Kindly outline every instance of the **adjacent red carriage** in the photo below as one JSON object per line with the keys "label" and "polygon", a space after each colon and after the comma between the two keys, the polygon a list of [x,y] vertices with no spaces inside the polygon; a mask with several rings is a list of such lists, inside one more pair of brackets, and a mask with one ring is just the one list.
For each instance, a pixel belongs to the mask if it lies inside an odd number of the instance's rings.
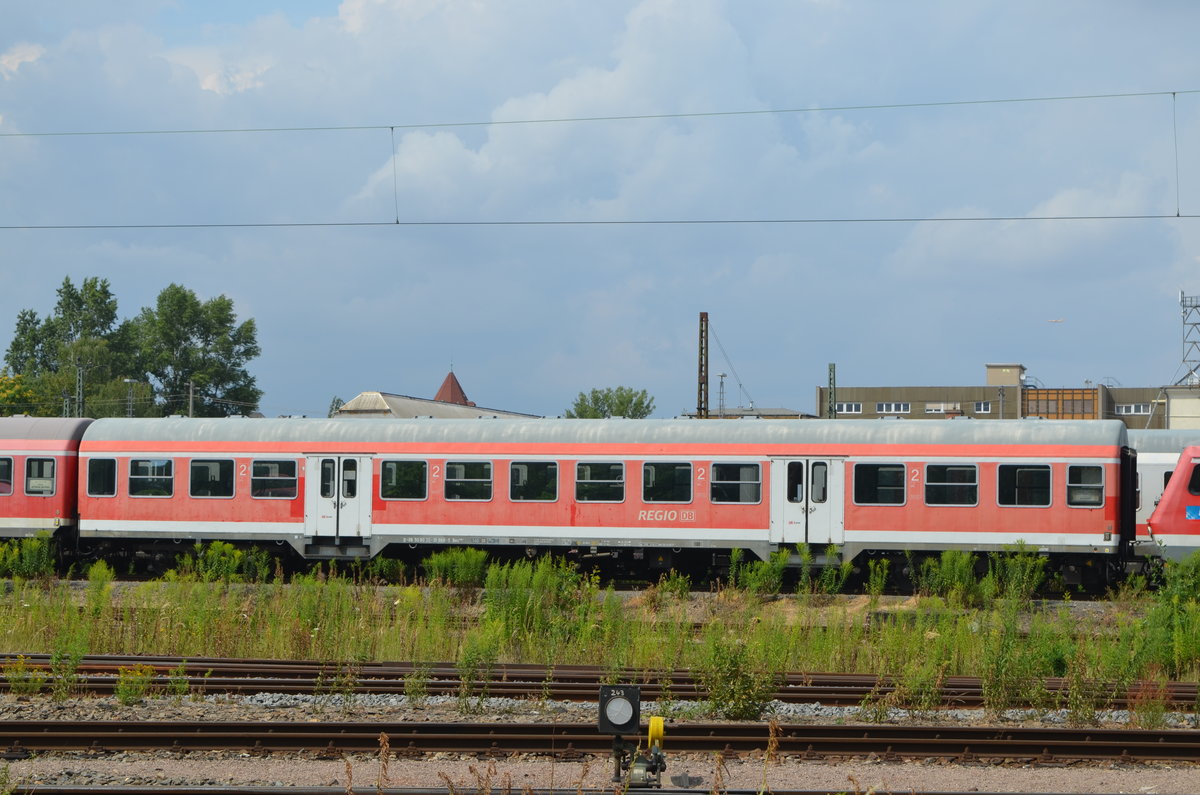
{"label": "adjacent red carriage", "polygon": [[0,537],[27,537],[42,532],[54,533],[60,528],[72,528],[76,522],[77,472],[77,450],[85,429],[92,421],[87,419],[0,417]]}
{"label": "adjacent red carriage", "polygon": [[1162,495],[1149,520],[1150,531],[1157,548],[1158,554],[1167,559],[1182,559],[1200,548],[1200,446],[1189,446],[1182,451],[1167,481]]}

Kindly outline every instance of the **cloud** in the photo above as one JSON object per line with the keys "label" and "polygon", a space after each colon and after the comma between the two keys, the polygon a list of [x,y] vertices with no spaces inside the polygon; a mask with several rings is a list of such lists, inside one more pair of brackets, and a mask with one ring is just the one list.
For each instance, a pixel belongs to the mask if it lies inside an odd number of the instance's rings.
{"label": "cloud", "polygon": [[47,51],[41,45],[29,43],[18,43],[2,54],[0,54],[0,73],[6,81],[13,79],[23,64],[37,62]]}
{"label": "cloud", "polygon": [[[1163,211],[1157,204],[1161,183],[1152,177],[1128,172],[1111,182],[1102,182],[1089,187],[1074,186],[1061,188],[1024,214],[1025,220],[989,221],[933,221],[916,224],[888,259],[889,271],[906,278],[941,278],[951,275],[990,274],[1000,278],[1025,273],[1077,267],[1087,252],[1099,252],[1131,230],[1109,220],[1031,220],[1046,218],[1081,218],[1149,214]],[[987,207],[962,206],[938,213],[936,218],[986,218],[999,214]]]}
{"label": "cloud", "polygon": [[187,47],[168,50],[162,54],[165,59],[192,72],[203,90],[225,96],[263,88],[265,84],[261,77],[274,66],[274,59],[268,54],[251,55],[239,60],[231,60],[214,48]]}
{"label": "cloud", "polygon": [[[928,101],[1166,87],[1199,61],[1190,36],[1198,11],[1116,12],[1119,18],[1088,16],[1083,2],[861,4],[780,0],[505,0],[356,0],[298,3],[313,13],[259,16],[198,0],[179,0],[185,24],[155,0],[130,0],[117,12],[77,0],[47,28],[45,2],[14,0],[19,19],[0,43],[0,107],[8,130],[364,127],[360,129],[207,135],[47,137],[0,140],[0,211],[11,223],[227,223],[422,220],[651,221],[657,219],[732,219],[1098,215],[1174,209],[1172,115],[1177,110],[1183,212],[1200,202],[1197,98],[1040,103],[926,107]],[[261,383],[279,413],[323,413],[331,393],[376,388],[431,395],[453,358],[470,395],[498,408],[558,413],[580,389],[622,383],[650,389],[668,414],[690,404],[695,393],[695,312],[708,310],[749,390],[763,403],[806,407],[830,360],[882,383],[940,367],[974,379],[983,355],[1022,359],[1039,341],[1014,324],[1003,334],[971,331],[982,314],[998,329],[1013,308],[1046,297],[1029,311],[1044,338],[1045,318],[1066,316],[1083,334],[1085,298],[1110,317],[1117,303],[1143,318],[1161,304],[1174,320],[1174,291],[1200,292],[1194,271],[1200,236],[1189,222],[1020,222],[896,224],[633,224],[82,230],[11,233],[4,240],[8,262],[39,264],[0,293],[0,316],[50,305],[62,274],[112,276],[124,308],[143,307],[171,280],[209,296],[233,289],[240,317],[256,317],[262,332]],[[542,123],[519,121],[817,107],[840,111]],[[1152,368],[1147,356],[1131,356],[1104,367],[1130,384]],[[879,345],[902,337],[944,341],[932,360],[916,343],[880,357]]]}

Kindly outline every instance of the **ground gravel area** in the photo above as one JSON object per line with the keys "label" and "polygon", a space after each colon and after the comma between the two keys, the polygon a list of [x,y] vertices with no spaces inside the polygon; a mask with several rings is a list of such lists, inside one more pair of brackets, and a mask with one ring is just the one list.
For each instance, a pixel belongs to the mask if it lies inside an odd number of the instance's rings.
{"label": "ground gravel area", "polygon": [[[16,785],[200,785],[372,787],[453,786],[458,793],[520,791],[528,787],[614,788],[612,762],[606,755],[564,762],[536,755],[497,759],[438,754],[416,759],[360,755],[335,760],[293,754],[258,757],[230,752],[188,753],[154,752],[96,756],[82,753],[54,754],[7,762],[9,780]],[[896,793],[928,791],[1074,793],[1200,793],[1200,765],[1095,765],[952,764],[936,761],[897,763],[866,759],[836,762],[748,759],[721,761],[710,755],[670,754],[670,723],[711,719],[699,714],[700,705],[674,703],[664,736],[668,765],[663,784],[710,792],[731,789],[810,789],[855,792]],[[594,722],[596,704],[487,699],[466,715],[454,698],[430,698],[417,705],[400,696],[359,696],[346,703],[339,695],[312,697],[268,693],[244,697],[208,696],[201,700],[158,698],[127,707],[110,698],[84,698],[55,703],[47,697],[0,697],[0,720],[56,720],[82,722],[105,720],[322,721],[440,722],[447,721],[531,721]],[[768,712],[782,723],[857,722],[856,709],[775,702]],[[888,722],[984,723],[982,712],[954,710],[917,716],[895,711]],[[1127,719],[1122,712],[1100,715],[1102,724],[1118,725]],[[1015,713],[1004,717],[1009,723],[1031,723],[1030,715]],[[1171,716],[1175,726],[1192,728],[1192,716]],[[1062,722],[1062,715],[1039,716],[1044,723]],[[643,717],[656,713],[656,705],[643,703]]]}

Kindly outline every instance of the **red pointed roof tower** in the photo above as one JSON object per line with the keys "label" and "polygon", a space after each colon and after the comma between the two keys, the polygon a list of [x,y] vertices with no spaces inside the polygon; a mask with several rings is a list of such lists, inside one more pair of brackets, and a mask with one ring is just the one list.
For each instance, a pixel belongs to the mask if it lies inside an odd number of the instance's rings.
{"label": "red pointed roof tower", "polygon": [[434,397],[435,401],[450,403],[467,406],[476,406],[474,402],[468,400],[466,395],[458,380],[451,369]]}

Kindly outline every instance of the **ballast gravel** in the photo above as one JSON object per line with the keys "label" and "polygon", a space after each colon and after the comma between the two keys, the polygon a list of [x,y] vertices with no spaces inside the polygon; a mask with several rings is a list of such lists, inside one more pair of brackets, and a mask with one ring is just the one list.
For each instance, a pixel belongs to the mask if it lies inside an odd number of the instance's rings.
{"label": "ballast gravel", "polygon": [[[496,759],[457,754],[431,754],[417,760],[371,753],[330,760],[295,753],[261,757],[229,752],[162,752],[97,755],[85,753],[46,753],[35,758],[1,763],[13,785],[107,785],[312,787],[453,787],[459,794],[516,792],[535,787],[615,789],[611,758],[601,755],[570,762],[532,754]],[[955,764],[940,761],[886,762],[873,759],[816,762],[785,758],[775,761],[750,758],[720,761],[715,755],[671,754],[670,724],[711,718],[701,716],[701,705],[675,701],[669,708],[664,744],[668,765],[663,785],[712,792],[728,789],[763,790],[800,789],[886,793],[941,791],[1170,794],[1200,792],[1200,764],[1112,764],[1032,765],[1015,762]],[[412,704],[405,696],[312,696],[263,693],[244,696],[206,696],[202,700],[158,698],[127,707],[110,698],[82,698],[57,703],[46,697],[0,696],[0,720],[56,720],[80,722],[121,720],[304,721],[459,722],[596,721],[596,704],[492,698],[473,701],[466,715],[455,697],[431,697]],[[857,708],[772,702],[766,714],[784,723],[861,723]],[[982,711],[948,710],[912,716],[897,709],[888,715],[887,723],[986,724]],[[1129,718],[1121,710],[1098,715],[1102,725],[1124,724]],[[1033,715],[1016,712],[1001,717],[1007,725],[1030,724]],[[1170,726],[1194,729],[1192,716],[1170,715]],[[1064,714],[1037,715],[1042,724],[1065,723]],[[657,713],[657,704],[642,703],[643,718]]]}

